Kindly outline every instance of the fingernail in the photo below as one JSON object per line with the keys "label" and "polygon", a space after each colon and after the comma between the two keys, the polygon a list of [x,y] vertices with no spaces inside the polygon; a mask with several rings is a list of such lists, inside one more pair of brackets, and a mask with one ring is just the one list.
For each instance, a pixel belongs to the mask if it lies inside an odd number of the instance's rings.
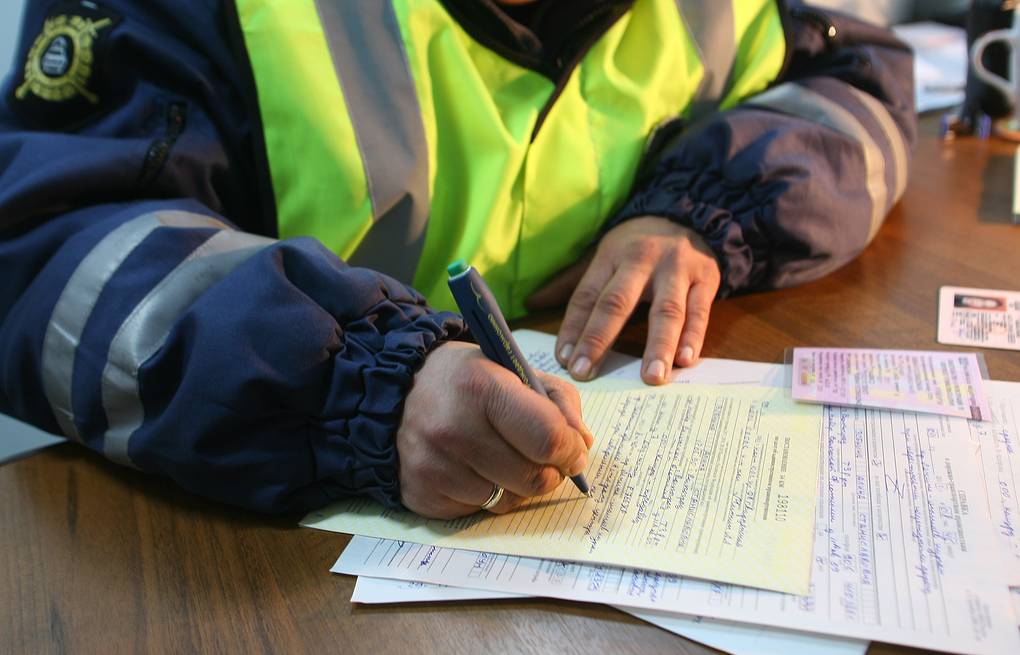
{"label": "fingernail", "polygon": [[587,467],[587,452],[582,452],[569,469],[569,476],[573,477],[585,471]]}
{"label": "fingernail", "polygon": [[559,359],[561,363],[568,363],[574,348],[573,344],[567,343],[562,346],[559,352]]}
{"label": "fingernail", "polygon": [[694,356],[694,351],[692,347],[688,346],[684,346],[681,351],[681,360],[687,363],[692,363]]}
{"label": "fingernail", "polygon": [[586,357],[581,355],[574,363],[571,369],[571,373],[575,378],[586,379],[591,371],[591,361]]}
{"label": "fingernail", "polygon": [[646,369],[646,375],[651,378],[657,380],[663,379],[665,375],[665,363],[661,360],[658,359],[651,362]]}

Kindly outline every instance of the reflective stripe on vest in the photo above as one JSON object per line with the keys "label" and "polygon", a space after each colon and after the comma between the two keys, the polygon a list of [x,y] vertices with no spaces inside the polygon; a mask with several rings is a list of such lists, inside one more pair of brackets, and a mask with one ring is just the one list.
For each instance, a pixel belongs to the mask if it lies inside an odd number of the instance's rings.
{"label": "reflective stripe on vest", "polygon": [[690,118],[732,105],[765,88],[780,73],[786,44],[775,0],[639,0],[601,36],[572,71],[536,133],[537,120],[556,90],[553,80],[508,61],[474,40],[445,10],[439,0],[396,0],[368,3],[355,0],[235,0],[255,76],[282,237],[312,235],[353,264],[370,266],[411,283],[438,307],[452,308],[444,271],[449,262],[463,257],[481,270],[509,316],[524,314],[523,300],[549,276],[576,259],[593,240],[604,220],[625,201],[649,136],[661,122],[680,116]]}
{"label": "reflective stripe on vest", "polygon": [[[429,203],[428,150],[415,88],[393,7],[389,2],[351,2],[347,0],[315,0],[328,40],[334,68],[341,83],[357,139],[373,209],[372,227],[349,259],[349,263],[385,271],[398,279],[408,282],[412,280],[423,248]],[[394,257],[396,243],[401,245],[401,257]]]}

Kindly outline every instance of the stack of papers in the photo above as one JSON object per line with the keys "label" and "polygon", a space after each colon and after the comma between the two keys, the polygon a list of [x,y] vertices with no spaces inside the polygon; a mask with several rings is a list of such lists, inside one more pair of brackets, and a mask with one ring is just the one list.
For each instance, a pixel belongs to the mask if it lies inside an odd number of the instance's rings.
{"label": "stack of papers", "polygon": [[[479,515],[444,532],[440,523],[394,516],[360,501],[310,515],[303,524],[373,536],[355,536],[332,570],[360,576],[354,602],[445,600],[528,594],[611,604],[651,622],[729,652],[779,652],[801,647],[812,652],[863,653],[868,639],[964,653],[1020,652],[1020,634],[1008,584],[1020,586],[1020,539],[1016,534],[1020,384],[986,382],[988,421],[860,407],[816,406],[816,418],[797,412],[786,390],[752,391],[736,385],[784,386],[784,367],[713,360],[677,373],[676,382],[734,384],[711,392],[696,384],[648,390],[640,385],[637,363],[617,356],[607,380],[595,384],[598,391],[621,399],[606,434],[616,435],[594,449],[588,479],[614,503],[574,502],[567,484],[548,508],[518,513],[544,517],[543,529],[517,529]],[[553,533],[574,544],[571,521],[556,522],[575,504],[575,514],[610,509],[616,516],[603,536],[610,544],[623,526],[638,534],[626,544],[659,543],[662,556],[679,546],[688,549],[670,558],[609,563],[587,541],[588,554],[547,548],[557,559],[544,559],[505,542],[520,531],[540,538],[551,524]],[[667,433],[673,411],[694,411],[700,406],[713,429],[695,431],[705,438],[679,439],[691,448],[678,458],[650,435]],[[552,370],[552,337],[527,331],[516,336],[534,365]],[[780,505],[793,536],[809,518],[809,585],[802,589],[800,538],[769,531],[778,522]],[[803,488],[791,487],[793,471],[804,470],[803,453],[813,456],[810,517],[803,516]],[[757,560],[757,570],[740,557],[781,543],[797,552],[793,557]],[[686,508],[679,525],[655,526],[675,515],[661,506],[670,499]],[[814,445],[798,436],[803,421],[816,421]],[[669,472],[673,463],[695,462],[696,475]],[[588,422],[593,394],[582,387]],[[740,548],[733,543],[738,530],[746,530]],[[481,525],[491,526],[483,540],[477,533]],[[664,495],[662,480],[677,481]],[[591,531],[601,521],[579,521]],[[766,536],[746,539],[752,528]]]}
{"label": "stack of papers", "polygon": [[815,473],[820,450],[818,439],[822,407],[795,403],[780,388],[701,385],[641,386],[610,380],[580,388],[584,416],[595,438],[587,474],[591,481],[591,497],[582,496],[572,485],[562,485],[552,494],[530,500],[517,510],[501,516],[481,512],[456,520],[426,519],[407,511],[389,510],[366,498],[347,499],[306,517],[305,526],[431,546],[420,558],[430,563],[441,548],[533,557],[554,554],[558,560],[651,569],[664,574],[701,576],[714,580],[796,594],[809,593],[816,498]]}

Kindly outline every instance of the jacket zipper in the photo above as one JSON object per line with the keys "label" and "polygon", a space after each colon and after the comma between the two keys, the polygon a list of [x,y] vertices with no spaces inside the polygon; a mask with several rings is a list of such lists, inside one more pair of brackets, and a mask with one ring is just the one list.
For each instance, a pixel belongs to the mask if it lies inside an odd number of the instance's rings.
{"label": "jacket zipper", "polygon": [[186,105],[181,102],[172,102],[169,106],[166,113],[166,126],[164,136],[153,141],[147,150],[136,187],[143,190],[152,184],[161,171],[174,145],[186,126],[187,110]]}

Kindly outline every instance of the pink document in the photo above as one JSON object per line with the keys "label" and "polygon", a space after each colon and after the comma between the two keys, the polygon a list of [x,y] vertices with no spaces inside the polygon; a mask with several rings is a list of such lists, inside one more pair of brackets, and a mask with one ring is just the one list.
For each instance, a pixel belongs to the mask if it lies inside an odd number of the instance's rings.
{"label": "pink document", "polygon": [[923,412],[981,420],[991,417],[979,361],[975,353],[826,348],[794,348],[793,353],[793,370],[792,393],[795,400],[825,404]]}

